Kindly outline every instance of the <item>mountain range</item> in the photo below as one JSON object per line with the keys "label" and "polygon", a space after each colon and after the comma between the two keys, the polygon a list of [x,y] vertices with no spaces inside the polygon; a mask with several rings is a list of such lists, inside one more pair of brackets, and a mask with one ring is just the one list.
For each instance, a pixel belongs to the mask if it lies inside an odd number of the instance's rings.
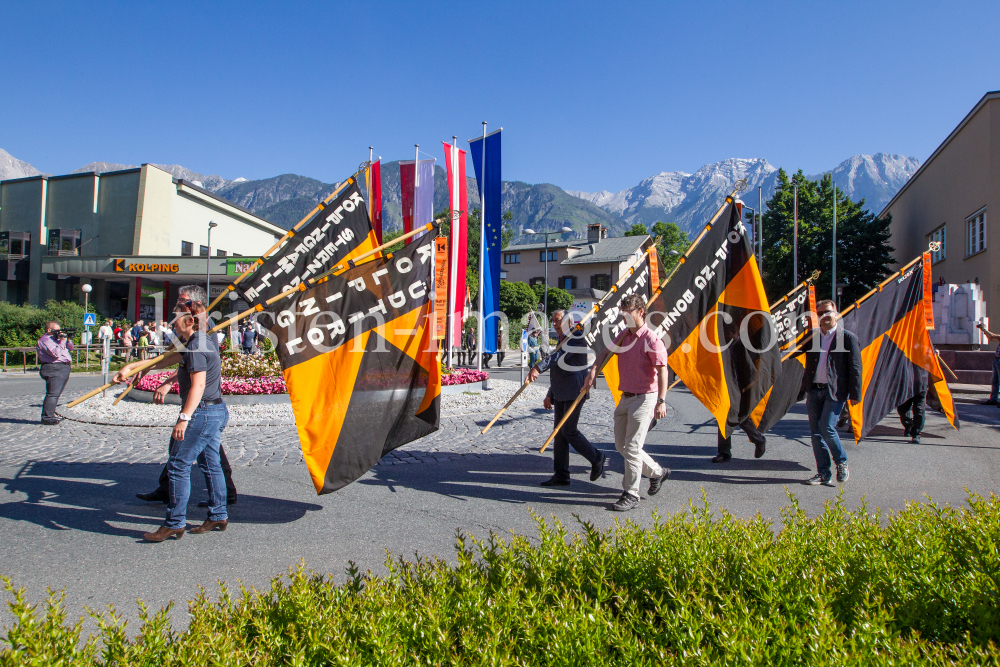
{"label": "mountain range", "polygon": [[[741,195],[749,206],[756,207],[758,186],[765,201],[773,194],[778,170],[765,159],[732,158],[705,165],[692,174],[678,171],[658,173],[625,190],[592,192],[567,191],[552,184],[530,184],[518,181],[503,181],[502,209],[512,213],[515,229],[555,230],[568,225],[577,238],[585,237],[587,224],[599,223],[608,228],[610,236],[620,236],[635,222],[650,226],[659,220],[676,222],[689,233],[708,220],[739,178],[748,180],[748,189]],[[180,165],[154,165],[237,204],[288,230],[337,186],[293,173],[260,180],[232,179],[195,172]],[[829,171],[839,188],[854,200],[865,200],[865,208],[877,214],[921,164],[916,158],[893,154],[854,155]],[[383,228],[390,231],[402,228],[399,162],[382,162]],[[44,174],[40,170],[0,149],[0,180]],[[440,212],[448,207],[446,170],[435,165],[435,211]],[[94,161],[71,173],[102,172],[130,168],[135,166]],[[480,204],[475,178],[467,178],[468,205],[471,211]]]}

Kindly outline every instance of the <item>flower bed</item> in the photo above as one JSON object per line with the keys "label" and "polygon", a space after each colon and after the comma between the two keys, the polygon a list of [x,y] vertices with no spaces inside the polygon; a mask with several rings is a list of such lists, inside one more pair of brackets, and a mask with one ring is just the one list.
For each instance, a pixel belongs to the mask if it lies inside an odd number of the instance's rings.
{"label": "flower bed", "polygon": [[480,382],[489,378],[489,373],[472,369],[454,369],[446,367],[441,367],[441,381],[443,386],[466,384]]}
{"label": "flower bed", "polygon": [[[264,377],[223,377],[221,381],[221,394],[226,395],[249,395],[272,394],[284,394],[288,392],[283,376],[266,376]],[[160,386],[163,378],[169,373],[155,373],[144,376],[139,382],[136,388],[145,391],[154,391]],[[171,386],[169,393],[179,394],[179,384],[175,381]]]}

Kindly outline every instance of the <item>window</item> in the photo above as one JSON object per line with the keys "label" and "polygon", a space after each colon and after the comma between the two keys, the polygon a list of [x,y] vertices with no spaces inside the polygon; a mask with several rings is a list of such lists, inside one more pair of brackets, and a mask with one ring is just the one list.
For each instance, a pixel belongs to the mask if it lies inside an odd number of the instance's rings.
{"label": "window", "polygon": [[199,247],[199,256],[206,257],[210,256],[209,255],[209,249],[207,246],[201,245]]}
{"label": "window", "polygon": [[193,245],[191,242],[183,241],[181,243],[181,256],[192,256],[193,249]]}
{"label": "window", "polygon": [[550,262],[557,261],[557,250],[548,250],[548,258],[546,261],[546,251],[542,250],[543,251],[539,251],[540,262]]}
{"label": "window", "polygon": [[226,257],[227,255],[227,251],[221,250],[217,250],[217,257]]}
{"label": "window", "polygon": [[544,285],[545,281],[543,277],[535,277],[530,279],[529,280],[529,286],[540,285]]}
{"label": "window", "polygon": [[23,243],[21,239],[11,239],[9,243],[9,255],[23,255]]}
{"label": "window", "polygon": [[520,264],[520,253],[506,253],[504,256],[504,264]]}
{"label": "window", "polygon": [[558,285],[561,288],[567,290],[575,289],[577,286],[577,278],[573,276],[565,276],[559,278]]}
{"label": "window", "polygon": [[940,250],[936,251],[931,251],[931,255],[932,265],[945,259],[946,254],[945,231],[945,226],[943,226],[928,235],[928,243],[940,243]]}
{"label": "window", "polygon": [[50,229],[48,240],[48,255],[53,256],[75,256],[79,255],[82,234],[81,230],[65,229]]}
{"label": "window", "polygon": [[606,291],[611,287],[611,276],[606,274],[599,274],[591,277],[591,289],[598,289]]}
{"label": "window", "polygon": [[970,256],[986,249],[986,212],[985,207],[966,220],[967,232],[967,252],[966,256]]}

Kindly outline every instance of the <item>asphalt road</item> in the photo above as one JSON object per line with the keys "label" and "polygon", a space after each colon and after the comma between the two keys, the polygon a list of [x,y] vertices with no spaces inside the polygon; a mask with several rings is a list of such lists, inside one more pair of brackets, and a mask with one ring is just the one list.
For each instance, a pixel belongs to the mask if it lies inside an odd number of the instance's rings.
{"label": "asphalt road", "polygon": [[[596,483],[588,482],[586,461],[574,454],[572,460],[573,486],[546,490],[537,485],[551,474],[551,453],[537,453],[543,419],[522,417],[539,427],[525,432],[523,449],[410,465],[381,465],[338,493],[317,497],[303,465],[242,465],[235,471],[241,499],[231,510],[231,525],[225,533],[194,535],[160,544],[143,543],[140,535],[162,521],[164,506],[136,501],[133,493],[150,488],[161,464],[107,461],[60,463],[58,457],[0,463],[0,572],[29,590],[32,601],[43,600],[45,588],[65,589],[70,616],[112,604],[129,619],[137,619],[137,598],[157,607],[177,601],[172,618],[183,626],[187,601],[203,586],[214,596],[217,581],[261,587],[299,561],[318,571],[342,577],[349,560],[379,572],[388,552],[401,556],[434,555],[452,558],[456,530],[477,535],[536,532],[531,511],[575,527],[578,518],[605,528],[624,516],[606,510],[621,492],[622,459],[615,452],[607,420],[587,421],[587,436],[610,455],[610,471]],[[802,403],[768,435],[767,456],[754,461],[752,447],[742,434],[734,435],[734,459],[726,465],[713,465],[717,434],[708,412],[685,390],[668,397],[674,413],[649,434],[646,450],[674,472],[660,494],[624,517],[650,524],[653,512],[676,512],[705,494],[712,505],[743,517],[760,513],[778,522],[791,493],[811,515],[838,496],[837,488],[802,486],[815,467]],[[910,499],[962,505],[969,492],[996,493],[1000,452],[996,429],[1000,418],[997,408],[962,404],[963,430],[954,432],[941,415],[931,412],[922,445],[908,444],[894,415],[885,419],[861,445],[847,444],[852,478],[843,487],[844,502],[855,507],[865,498],[870,508],[902,509]],[[0,379],[0,402],[42,392],[40,380]],[[205,494],[196,474],[188,521],[201,521],[205,513],[192,505]],[[99,383],[98,377],[73,377],[68,395]],[[0,412],[0,427],[36,428],[17,422]],[[66,442],[66,448],[77,450],[88,442]],[[482,424],[492,415],[483,414],[475,419]],[[594,409],[608,401],[592,400]]]}

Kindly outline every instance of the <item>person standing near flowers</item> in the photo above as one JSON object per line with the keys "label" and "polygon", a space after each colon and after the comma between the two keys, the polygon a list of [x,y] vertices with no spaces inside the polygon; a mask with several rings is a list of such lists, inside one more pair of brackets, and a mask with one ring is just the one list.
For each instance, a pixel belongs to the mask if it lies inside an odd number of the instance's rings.
{"label": "person standing near flowers", "polygon": [[[137,493],[136,497],[142,501],[170,503],[171,495],[171,482],[170,477],[171,463],[168,459],[161,472],[157,489],[148,493]],[[186,308],[201,309],[200,316],[204,311],[205,290],[198,286],[187,286],[180,289],[175,310],[182,310]],[[232,478],[232,470],[221,442],[221,431],[220,441],[217,448],[226,496],[225,505],[237,504],[238,494]],[[174,381],[179,375],[179,368],[160,379],[161,384],[154,393],[154,403],[162,404]],[[173,352],[153,368],[161,368],[178,362],[179,352]],[[178,327],[171,339],[176,341],[179,337],[186,347],[191,347],[191,341]],[[219,384],[218,397],[219,403],[224,407],[221,398],[221,361],[220,359],[218,376],[213,375],[213,382]],[[121,381],[119,377],[135,364],[129,364],[116,374],[115,381]],[[172,455],[177,447],[177,443],[172,436],[168,450]],[[209,345],[214,337],[199,336]],[[184,402],[184,384],[181,383],[182,402]],[[208,507],[211,503],[199,503],[199,507]],[[218,348],[214,347],[216,358],[218,358]],[[215,399],[214,392],[207,397]],[[174,323],[179,322],[181,318],[177,317]],[[202,318],[198,318],[199,326]]]}

